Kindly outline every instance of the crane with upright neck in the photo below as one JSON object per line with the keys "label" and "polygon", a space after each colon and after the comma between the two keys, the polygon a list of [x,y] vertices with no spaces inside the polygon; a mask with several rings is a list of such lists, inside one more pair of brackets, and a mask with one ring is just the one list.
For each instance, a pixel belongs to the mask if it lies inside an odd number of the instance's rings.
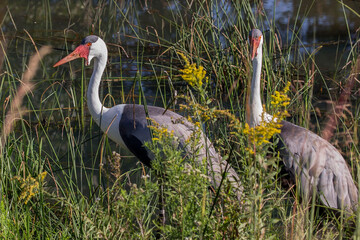
{"label": "crane with upright neck", "polygon": [[[357,209],[358,201],[358,190],[354,182],[345,160],[336,148],[327,141],[309,130],[286,121],[281,121],[281,128],[279,148],[285,167],[300,185],[300,190],[304,199],[309,199],[312,195],[314,188],[324,205],[333,208],[344,209],[351,213]],[[250,90],[246,105],[246,120],[250,127],[254,127],[260,124],[263,109],[261,101],[260,87],[261,79],[262,54],[263,36],[261,30],[253,29],[250,33],[249,38],[253,68],[253,72]],[[264,113],[266,122],[272,118],[271,114]]]}

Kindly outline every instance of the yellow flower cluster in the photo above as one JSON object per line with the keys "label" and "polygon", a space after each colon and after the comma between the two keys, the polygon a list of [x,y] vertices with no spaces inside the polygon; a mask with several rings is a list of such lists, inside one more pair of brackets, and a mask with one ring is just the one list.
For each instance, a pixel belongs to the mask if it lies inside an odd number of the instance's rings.
{"label": "yellow flower cluster", "polygon": [[147,119],[151,121],[151,125],[148,126],[149,128],[152,132],[152,141],[156,142],[159,141],[163,141],[164,139],[173,138],[174,136],[174,131],[168,131],[168,129],[164,127],[159,125],[156,121],[150,118]]}
{"label": "yellow flower cluster", "polygon": [[274,95],[271,95],[271,105],[275,108],[281,107],[285,107],[289,105],[290,103],[290,99],[287,95],[288,90],[289,92],[290,82],[288,82],[282,92],[277,91],[276,90]]}
{"label": "yellow flower cluster", "polygon": [[290,85],[289,81],[282,92],[276,91],[274,95],[271,96],[271,108],[277,111],[273,115],[271,120],[265,118],[265,112],[262,113],[260,125],[256,126],[257,127],[252,128],[246,123],[243,130],[243,134],[247,135],[250,141],[253,145],[253,149],[247,148],[250,153],[254,154],[254,150],[257,149],[264,144],[269,143],[269,140],[276,134],[281,132],[280,127],[281,129],[281,121],[285,119],[288,114],[287,110],[281,110],[282,107],[287,107],[290,103],[290,99],[287,95]]}
{"label": "yellow flower cluster", "polygon": [[195,63],[190,64],[190,63],[187,57],[182,53],[178,52],[178,53],[182,58],[185,62],[185,64],[184,69],[182,69],[178,70],[183,74],[181,76],[190,86],[200,88],[202,87],[204,78],[206,83],[208,82],[208,77],[205,78],[206,72],[202,66],[197,67]]}
{"label": "yellow flower cluster", "polygon": [[[190,144],[192,146],[196,146],[196,148],[201,148],[204,146],[199,146],[199,143],[201,135],[201,123],[199,122],[195,122],[194,124],[194,128],[192,132],[186,140],[185,138],[185,143],[188,144]],[[191,122],[191,118],[189,116],[188,120]],[[191,144],[191,143],[195,143],[196,144]]]}
{"label": "yellow flower cluster", "polygon": [[[262,145],[268,143],[269,143],[269,141],[275,134],[280,133],[281,124],[280,123],[282,119],[276,117],[280,115],[277,112],[270,121],[265,120],[264,112],[261,117],[261,121],[259,125],[253,128],[250,127],[246,122],[245,127],[243,130],[243,134],[247,135],[250,142],[254,145],[254,149],[256,149]],[[250,148],[246,148],[250,153],[254,154],[254,150]]]}
{"label": "yellow flower cluster", "polygon": [[40,174],[35,178],[34,178],[29,175],[26,179],[18,176],[14,176],[16,177],[12,178],[17,180],[21,183],[20,187],[22,190],[19,200],[24,200],[24,203],[27,204],[30,199],[38,193],[40,188],[39,188],[41,181],[42,183],[47,174],[47,172],[43,172]]}
{"label": "yellow flower cluster", "polygon": [[[180,98],[184,99],[187,103],[186,105],[182,104],[179,104],[180,108],[180,111],[188,111],[189,116],[190,115],[195,116],[197,122],[197,120],[199,120],[204,123],[210,120],[214,121],[215,120],[219,117],[226,116],[229,114],[227,110],[219,110],[214,107],[209,109],[208,105],[202,105],[197,103],[193,101],[188,97],[183,95],[181,95],[177,97]],[[191,121],[189,122],[193,122],[191,118],[187,120]]]}
{"label": "yellow flower cluster", "polygon": [[[184,111],[186,110],[191,112],[203,122],[207,122],[208,120],[215,119],[216,117],[216,112],[220,110],[212,109],[211,109],[207,106],[203,106],[199,104],[192,102],[191,102],[187,105],[180,104],[180,111]],[[190,122],[190,119],[189,120]]]}

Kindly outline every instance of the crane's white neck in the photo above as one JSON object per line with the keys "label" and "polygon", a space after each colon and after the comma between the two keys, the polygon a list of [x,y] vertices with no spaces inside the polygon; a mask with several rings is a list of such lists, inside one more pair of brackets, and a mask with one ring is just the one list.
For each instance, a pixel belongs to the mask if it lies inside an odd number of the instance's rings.
{"label": "crane's white neck", "polygon": [[260,94],[260,79],[261,75],[262,59],[262,42],[258,47],[256,56],[253,60],[253,73],[251,82],[250,95],[248,95],[247,104],[247,109],[246,120],[250,127],[254,127],[260,124],[261,120],[261,116],[263,111]]}
{"label": "crane's white neck", "polygon": [[101,123],[100,122],[102,113],[106,112],[108,109],[102,105],[99,96],[99,88],[101,80],[102,75],[106,66],[108,55],[106,44],[99,38],[95,43],[93,43],[90,49],[88,60],[90,62],[93,57],[94,59],[94,69],[90,81],[88,88],[87,94],[87,98],[88,108],[92,116],[97,124]]}

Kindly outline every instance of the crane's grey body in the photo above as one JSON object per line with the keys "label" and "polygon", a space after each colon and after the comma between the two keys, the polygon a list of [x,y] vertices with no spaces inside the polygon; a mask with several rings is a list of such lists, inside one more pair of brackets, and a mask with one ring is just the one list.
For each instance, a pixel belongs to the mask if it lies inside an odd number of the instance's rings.
{"label": "crane's grey body", "polygon": [[358,190],[355,185],[347,165],[341,154],[328,142],[314,133],[304,128],[293,124],[286,121],[282,121],[279,149],[286,168],[297,180],[300,184],[300,190],[304,199],[310,199],[313,193],[314,187],[324,205],[332,208],[343,209],[344,207],[350,210],[355,210],[358,203]]}
{"label": "crane's grey body", "polygon": [[[300,191],[305,199],[311,198],[314,190],[315,190],[323,204],[330,207],[340,209],[345,209],[349,212],[356,211],[358,203],[358,190],[353,180],[348,167],[344,159],[338,151],[328,142],[317,135],[306,129],[282,120],[281,134],[280,132],[281,141],[279,145],[280,152],[286,168],[291,174],[295,178],[295,182],[300,184]],[[260,94],[260,87],[262,56],[262,51],[263,37],[260,30],[255,29],[250,34],[251,45],[253,64],[253,72],[251,84],[251,91],[248,96],[247,103],[246,120],[250,127],[254,127],[260,124],[263,111]],[[271,115],[265,113],[265,121],[272,119]]]}

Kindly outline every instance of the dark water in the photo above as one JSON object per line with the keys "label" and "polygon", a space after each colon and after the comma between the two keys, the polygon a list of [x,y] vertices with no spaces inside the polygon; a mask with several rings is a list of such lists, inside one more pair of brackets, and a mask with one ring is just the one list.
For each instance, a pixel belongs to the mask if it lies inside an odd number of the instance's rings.
{"label": "dark water", "polygon": [[[151,64],[152,59],[157,59],[164,49],[160,49],[157,44],[159,37],[164,42],[168,41],[172,43],[179,41],[174,29],[165,19],[183,18],[186,23],[191,24],[191,16],[186,14],[188,6],[185,1],[80,1],[52,0],[46,1],[24,0],[0,1],[1,41],[3,50],[0,49],[0,56],[4,56],[5,51],[10,64],[2,63],[1,72],[7,71],[19,78],[24,70],[29,57],[35,50],[29,34],[38,47],[51,43],[55,50],[44,60],[48,70],[47,72],[39,72],[36,79],[37,89],[32,100],[36,108],[47,109],[55,108],[52,97],[55,91],[59,96],[60,107],[68,107],[67,117],[75,120],[81,110],[69,102],[69,92],[74,87],[80,90],[81,82],[81,62],[72,63],[72,73],[67,67],[51,70],[51,66],[66,54],[68,49],[74,49],[83,37],[91,33],[101,34],[109,45],[110,57],[106,75],[107,80],[102,85],[102,95],[110,92],[116,99],[116,103],[127,102],[143,103],[144,99],[139,93],[139,84],[133,81],[141,77],[141,85],[148,104],[164,106],[168,104],[174,92],[169,86],[168,75],[174,74],[172,66],[173,60],[165,55],[155,66]],[[303,45],[299,46],[302,52],[311,52],[321,43],[328,43],[316,54],[316,62],[322,71],[331,73],[337,65],[343,66],[348,60],[344,57],[350,49],[349,39],[355,43],[360,25],[360,17],[353,13],[346,7],[333,0],[292,0],[272,0],[253,7],[254,14],[259,16],[265,13],[269,21],[258,22],[259,27],[265,31],[274,23],[284,45],[293,38],[299,38]],[[35,124],[40,121],[47,122],[49,136],[55,144],[57,152],[62,153],[63,159],[67,159],[69,154],[63,138],[61,123],[57,122],[62,118],[58,112],[49,110],[37,117],[30,113],[30,120]],[[224,31],[237,22],[237,14],[231,1],[219,0],[209,6],[212,10],[214,23],[219,29]],[[86,162],[98,170],[98,162],[93,162],[94,153],[102,135],[98,128],[93,127],[90,133],[79,128],[74,133],[84,152],[91,152],[84,156]],[[347,6],[360,13],[360,1],[343,1]],[[129,158],[125,164],[128,169],[134,165],[134,159]],[[1,102],[8,96],[4,93],[0,93]],[[84,106],[87,123],[91,120]],[[91,73],[91,68],[86,70],[87,79]],[[175,90],[177,86],[184,83],[174,83]],[[80,93],[72,93],[79,98]],[[99,180],[94,176],[94,184]],[[139,38],[148,40],[139,42]],[[54,87],[48,87],[57,81]],[[72,125],[82,125],[76,122]],[[112,142],[113,149],[117,149]],[[86,130],[90,125],[86,124]]]}
{"label": "dark water", "polygon": [[[186,7],[185,2],[179,1],[64,1],[57,0],[45,1],[17,1],[1,1],[1,9],[0,16],[2,20],[1,29],[7,40],[8,46],[7,52],[12,57],[16,57],[20,64],[14,67],[22,67],[26,59],[23,55],[24,51],[31,52],[33,48],[24,29],[28,31],[37,44],[50,44],[58,48],[64,47],[64,37],[68,38],[69,48],[73,47],[86,35],[92,32],[100,32],[107,42],[121,45],[130,52],[128,54],[134,58],[138,49],[128,49],[132,46],[136,48],[138,41],[138,36],[150,39],[154,42],[142,43],[148,46],[146,50],[156,55],[156,37],[144,36],[144,31],[138,30],[147,28],[148,32],[155,32],[160,37],[175,43],[179,38],[163,18],[173,19],[172,15],[177,13],[181,15]],[[253,7],[254,15],[266,14],[268,21],[258,23],[261,29],[266,30],[270,25],[275,24],[281,36],[281,40],[285,43],[294,37],[299,38],[303,44],[310,51],[320,43],[333,41],[332,45],[325,46],[317,55],[319,65],[325,69],[333,69],[332,62],[336,61],[338,48],[337,43],[344,45],[348,44],[349,39],[356,40],[357,31],[360,26],[360,17],[348,10],[347,6],[356,12],[360,12],[360,1],[344,1],[344,5],[332,0],[272,0]],[[218,0],[216,5],[212,5],[214,24],[222,30],[236,23],[236,12],[231,1]],[[122,66],[123,75],[130,77],[138,71],[138,65],[125,62]],[[142,75],[152,75],[152,69],[142,69]],[[115,47],[109,51],[118,56],[122,51]],[[60,51],[54,51],[53,56],[61,57],[64,53]],[[225,23],[223,19],[225,15],[230,16]],[[191,22],[191,16],[182,16]],[[120,74],[116,70],[113,74]],[[291,32],[297,33],[295,37]],[[234,19],[233,23],[229,19]],[[151,57],[151,53],[146,56]],[[117,10],[118,6],[121,11]]]}
{"label": "dark water", "polygon": [[326,43],[324,47],[316,54],[316,62],[322,70],[329,70],[333,69],[334,64],[338,63],[340,57],[339,53],[341,48],[349,48],[349,38],[355,43],[360,25],[360,17],[353,13],[349,8],[356,12],[360,12],[360,1],[344,1],[344,6],[336,1],[326,0],[316,1],[308,0],[298,1],[282,0],[264,1],[264,7],[270,19],[275,16],[276,27],[282,32],[282,38],[285,40],[294,37],[292,34],[287,35],[288,29],[290,29],[298,31],[298,37],[304,45],[310,52],[321,44]]}
{"label": "dark water", "polygon": [[[173,42],[179,38],[163,18],[173,19],[172,15],[178,13],[183,14],[187,4],[182,1],[110,1],[65,1],[61,0],[41,1],[33,1],[17,0],[15,1],[1,1],[1,9],[0,16],[2,20],[1,29],[7,40],[14,41],[18,44],[23,42],[30,43],[27,36],[23,30],[27,30],[39,45],[48,43],[56,47],[61,46],[66,36],[74,44],[80,42],[82,37],[92,32],[100,32],[107,42],[121,44],[125,46],[137,46],[137,36],[144,37],[138,27],[144,29],[148,27],[148,31],[156,31],[158,36]],[[259,27],[266,30],[269,25],[275,24],[281,35],[284,42],[293,37],[291,32],[295,31],[305,46],[310,44],[332,41],[347,41],[349,37],[355,40],[357,31],[360,26],[360,17],[348,10],[347,6],[356,12],[360,12],[360,2],[355,0],[344,1],[344,5],[332,0],[270,0],[253,7],[254,15],[261,15],[265,13],[268,18],[267,22],[259,22]],[[232,1],[218,0],[211,6],[214,24],[222,30],[236,22],[236,13]],[[157,38],[149,37],[154,43],[146,43],[150,47],[155,47]],[[126,69],[131,73],[132,66],[124,65],[124,69]],[[14,51],[14,44],[9,44],[9,52]],[[223,19],[225,15],[230,16],[225,23]],[[184,15],[183,17],[191,21],[191,16]],[[325,50],[318,54],[327,54]]]}

